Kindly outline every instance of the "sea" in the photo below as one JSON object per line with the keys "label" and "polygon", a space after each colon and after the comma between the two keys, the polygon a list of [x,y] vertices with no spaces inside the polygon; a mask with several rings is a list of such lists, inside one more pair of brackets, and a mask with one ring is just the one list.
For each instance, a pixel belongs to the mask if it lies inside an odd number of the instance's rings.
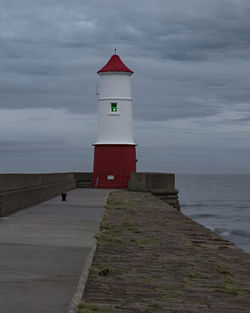
{"label": "sea", "polygon": [[250,254],[250,174],[176,174],[176,188],[179,189],[179,199],[182,213],[183,213],[197,222],[212,230],[224,238],[234,243],[244,251]]}

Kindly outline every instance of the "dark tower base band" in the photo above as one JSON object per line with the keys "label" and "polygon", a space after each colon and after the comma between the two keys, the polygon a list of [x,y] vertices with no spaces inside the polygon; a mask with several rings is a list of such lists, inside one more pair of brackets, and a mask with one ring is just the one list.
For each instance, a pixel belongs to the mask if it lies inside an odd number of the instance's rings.
{"label": "dark tower base band", "polygon": [[96,188],[127,188],[130,177],[130,172],[136,172],[136,152],[135,145],[95,145],[94,156],[94,165],[92,185]]}

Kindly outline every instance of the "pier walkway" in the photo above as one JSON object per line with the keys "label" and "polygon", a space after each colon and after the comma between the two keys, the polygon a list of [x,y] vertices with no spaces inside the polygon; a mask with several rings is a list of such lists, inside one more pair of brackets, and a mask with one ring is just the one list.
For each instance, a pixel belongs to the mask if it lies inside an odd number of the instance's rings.
{"label": "pier walkway", "polygon": [[78,313],[93,312],[124,313],[222,313],[250,313],[250,254],[245,253],[233,244],[223,239],[210,230],[195,222],[167,204],[148,193],[120,191],[110,193],[107,203],[107,207],[98,237],[98,244],[82,303],[80,304]]}
{"label": "pier walkway", "polygon": [[73,296],[76,290],[82,271],[95,247],[95,241],[94,237],[98,231],[103,216],[104,208],[109,191],[105,190],[83,189],[76,189],[68,193],[67,202],[61,202],[61,196],[0,219],[0,313],[67,313]]}

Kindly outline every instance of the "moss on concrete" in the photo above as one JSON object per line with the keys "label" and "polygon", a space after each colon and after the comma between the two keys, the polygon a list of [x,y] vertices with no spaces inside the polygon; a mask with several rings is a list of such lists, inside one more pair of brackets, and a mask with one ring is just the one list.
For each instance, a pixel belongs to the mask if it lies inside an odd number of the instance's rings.
{"label": "moss on concrete", "polygon": [[205,313],[209,312],[218,313],[224,312],[235,313],[231,308],[237,307],[239,312],[246,313],[250,305],[250,267],[250,257],[232,244],[221,238],[211,231],[187,218],[179,212],[148,193],[142,193],[122,191],[111,192],[109,196],[103,221],[97,239],[97,249],[84,296],[86,304],[82,304],[79,313],[87,312],[150,313],[174,312],[181,313]]}
{"label": "moss on concrete", "polygon": [[159,240],[157,238],[150,236],[148,237],[143,237],[136,240],[137,244],[142,247],[158,247],[159,245]]}
{"label": "moss on concrete", "polygon": [[115,312],[115,310],[111,308],[100,306],[93,304],[85,302],[81,302],[78,306],[78,310],[77,313],[111,313]]}

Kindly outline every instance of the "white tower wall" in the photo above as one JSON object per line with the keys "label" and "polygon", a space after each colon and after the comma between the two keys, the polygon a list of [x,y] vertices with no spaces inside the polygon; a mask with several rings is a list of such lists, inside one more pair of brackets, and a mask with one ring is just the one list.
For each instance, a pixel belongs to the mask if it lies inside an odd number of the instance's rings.
{"label": "white tower wall", "polygon": [[100,94],[99,99],[112,98],[125,98],[131,100],[131,81],[130,83],[132,73],[120,72],[106,72],[104,73],[99,73],[100,77]]}
{"label": "white tower wall", "polygon": [[[131,73],[121,72],[107,72],[103,73],[99,73],[100,77],[100,83],[98,103],[98,123],[97,142],[94,144],[125,144],[134,145],[132,121],[132,109],[131,86],[130,80]],[[117,107],[117,112],[111,112],[111,103],[116,103]]]}

